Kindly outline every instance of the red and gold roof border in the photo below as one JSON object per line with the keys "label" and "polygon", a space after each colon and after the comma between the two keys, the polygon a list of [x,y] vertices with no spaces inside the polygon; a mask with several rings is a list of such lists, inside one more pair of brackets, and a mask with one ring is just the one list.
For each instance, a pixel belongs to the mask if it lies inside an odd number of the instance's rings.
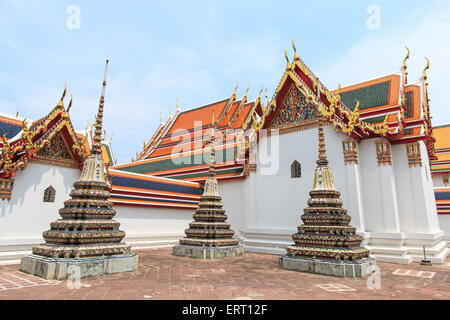
{"label": "red and gold roof border", "polygon": [[67,144],[71,146],[71,151],[75,159],[79,162],[81,167],[86,156],[87,152],[84,147],[84,141],[77,136],[70,119],[69,112],[72,105],[72,96],[66,111],[63,102],[66,93],[66,87],[60,100],[53,110],[45,117],[35,122],[29,128],[27,121],[23,120],[22,125],[21,138],[7,140],[4,136],[2,142],[2,155],[0,161],[0,175],[3,177],[9,177],[14,176],[18,169],[24,170],[27,167],[30,161],[36,157],[36,153],[44,147],[49,145],[52,138],[60,131]]}

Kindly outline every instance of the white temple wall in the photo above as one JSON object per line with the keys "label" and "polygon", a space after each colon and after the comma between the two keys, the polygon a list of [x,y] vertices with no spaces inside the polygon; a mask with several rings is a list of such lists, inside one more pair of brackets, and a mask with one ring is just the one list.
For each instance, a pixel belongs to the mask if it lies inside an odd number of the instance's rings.
{"label": "white temple wall", "polygon": [[177,244],[179,239],[185,236],[184,231],[189,228],[189,223],[193,220],[192,216],[196,210],[157,207],[129,206],[115,206],[116,215],[113,219],[121,223],[120,229],[125,231],[126,235],[123,241],[132,245],[132,249],[169,246]]}
{"label": "white temple wall", "polygon": [[[13,189],[10,201],[5,200],[0,202],[0,264],[12,260],[17,260],[25,254],[29,253],[32,246],[44,242],[42,236],[42,232],[49,229],[51,222],[60,218],[58,210],[64,206],[64,201],[68,199],[69,194],[73,187],[73,183],[80,177],[80,170],[75,169],[44,165],[36,163],[30,163],[24,171],[18,171],[16,175]],[[55,197],[55,202],[43,202],[44,191],[48,186],[52,186],[56,190]]]}
{"label": "white temple wall", "polygon": [[[267,159],[263,156],[271,151],[269,142],[266,152],[264,148],[267,142],[268,137],[262,137],[259,142],[259,148],[263,148],[257,156],[257,171],[245,179],[245,191],[248,200],[245,223],[245,229],[242,235],[243,242],[247,251],[266,253],[280,254],[285,252],[285,247],[293,243],[291,235],[297,231],[297,226],[302,225],[301,216],[309,198],[309,193],[313,186],[314,172],[317,166],[316,161],[318,157],[318,135],[317,128],[316,128],[279,135],[279,150],[274,151],[279,155],[271,158],[273,164],[279,163],[272,170],[268,170]],[[342,145],[342,140],[347,140],[348,136],[336,132],[332,126],[325,126],[324,130],[328,156],[335,180],[336,186],[341,193],[345,209],[349,206],[358,207],[357,203],[361,199],[356,197],[351,200],[345,190],[353,188],[347,180],[347,175],[344,165],[344,159]],[[291,165],[296,159],[301,165],[301,178],[291,178]],[[353,219],[354,212],[349,212]],[[357,216],[355,220],[360,224]]]}

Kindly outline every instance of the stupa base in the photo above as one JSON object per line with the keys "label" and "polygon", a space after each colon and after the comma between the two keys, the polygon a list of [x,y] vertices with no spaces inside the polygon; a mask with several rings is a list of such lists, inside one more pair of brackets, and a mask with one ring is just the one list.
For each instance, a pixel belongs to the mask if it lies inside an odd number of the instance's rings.
{"label": "stupa base", "polygon": [[109,274],[136,270],[138,266],[138,256],[133,253],[102,257],[82,258],[78,259],[72,258],[50,258],[31,254],[22,258],[20,270],[27,273],[49,280],[53,279],[58,280],[68,279],[69,278],[74,279],[94,276],[98,276],[102,274]]}
{"label": "stupa base", "polygon": [[203,259],[219,259],[233,257],[242,256],[245,251],[243,245],[230,246],[222,247],[200,247],[184,245],[180,245],[173,246],[173,255],[187,257]]}
{"label": "stupa base", "polygon": [[287,255],[279,256],[279,266],[284,269],[288,270],[312,273],[332,276],[337,277],[342,277],[363,278],[375,272],[377,268],[375,258],[365,258],[357,261],[327,260],[295,257]]}

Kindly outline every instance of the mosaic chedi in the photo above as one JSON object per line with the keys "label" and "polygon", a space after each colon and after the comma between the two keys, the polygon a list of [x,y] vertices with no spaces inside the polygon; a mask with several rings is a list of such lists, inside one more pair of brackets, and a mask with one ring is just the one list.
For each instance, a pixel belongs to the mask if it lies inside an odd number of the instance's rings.
{"label": "mosaic chedi", "polygon": [[95,132],[90,154],[86,160],[80,179],[74,183],[74,189],[70,192],[71,199],[64,202],[64,207],[58,211],[62,218],[51,223],[51,229],[42,233],[46,243],[32,247],[33,254],[52,258],[80,258],[119,255],[130,252],[131,246],[121,242],[125,235],[124,231],[119,230],[119,222],[112,220],[116,212],[111,201],[107,201],[110,195],[108,191],[109,186],[106,181],[105,170],[101,152],[101,140],[104,99],[108,61],[107,60],[101,96],[95,126]]}
{"label": "mosaic chedi", "polygon": [[340,197],[340,192],[336,190],[331,170],[328,165],[322,119],[319,119],[319,158],[316,162],[318,166],[314,174],[314,183],[312,191],[308,194],[312,197],[308,200],[308,208],[304,208],[304,213],[301,218],[305,225],[298,226],[298,232],[292,236],[296,246],[288,246],[286,249],[289,255],[299,257],[339,260],[349,260],[353,261],[369,257],[369,250],[361,247],[362,237],[356,234],[356,228],[349,225],[351,218],[347,213],[346,209],[342,208],[343,203]]}
{"label": "mosaic chedi", "polygon": [[173,255],[203,258],[223,258],[233,256],[242,255],[244,252],[243,246],[239,245],[239,240],[233,237],[235,232],[230,229],[230,224],[226,223],[227,217],[223,208],[222,198],[219,193],[215,169],[215,151],[214,144],[215,138],[214,127],[211,131],[210,152],[210,161],[208,175],[204,185],[204,191],[200,199],[199,205],[193,217],[194,221],[189,224],[189,229],[185,230],[186,237],[180,240],[180,245],[174,247]]}

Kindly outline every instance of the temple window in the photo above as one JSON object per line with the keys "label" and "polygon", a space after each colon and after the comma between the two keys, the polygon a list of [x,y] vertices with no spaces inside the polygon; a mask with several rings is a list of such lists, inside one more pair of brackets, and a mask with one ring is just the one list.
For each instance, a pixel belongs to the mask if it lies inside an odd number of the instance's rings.
{"label": "temple window", "polygon": [[44,192],[43,202],[55,202],[55,196],[56,190],[51,186],[47,187]]}
{"label": "temple window", "polygon": [[295,160],[291,165],[291,178],[300,178],[301,176],[301,164],[297,161]]}

